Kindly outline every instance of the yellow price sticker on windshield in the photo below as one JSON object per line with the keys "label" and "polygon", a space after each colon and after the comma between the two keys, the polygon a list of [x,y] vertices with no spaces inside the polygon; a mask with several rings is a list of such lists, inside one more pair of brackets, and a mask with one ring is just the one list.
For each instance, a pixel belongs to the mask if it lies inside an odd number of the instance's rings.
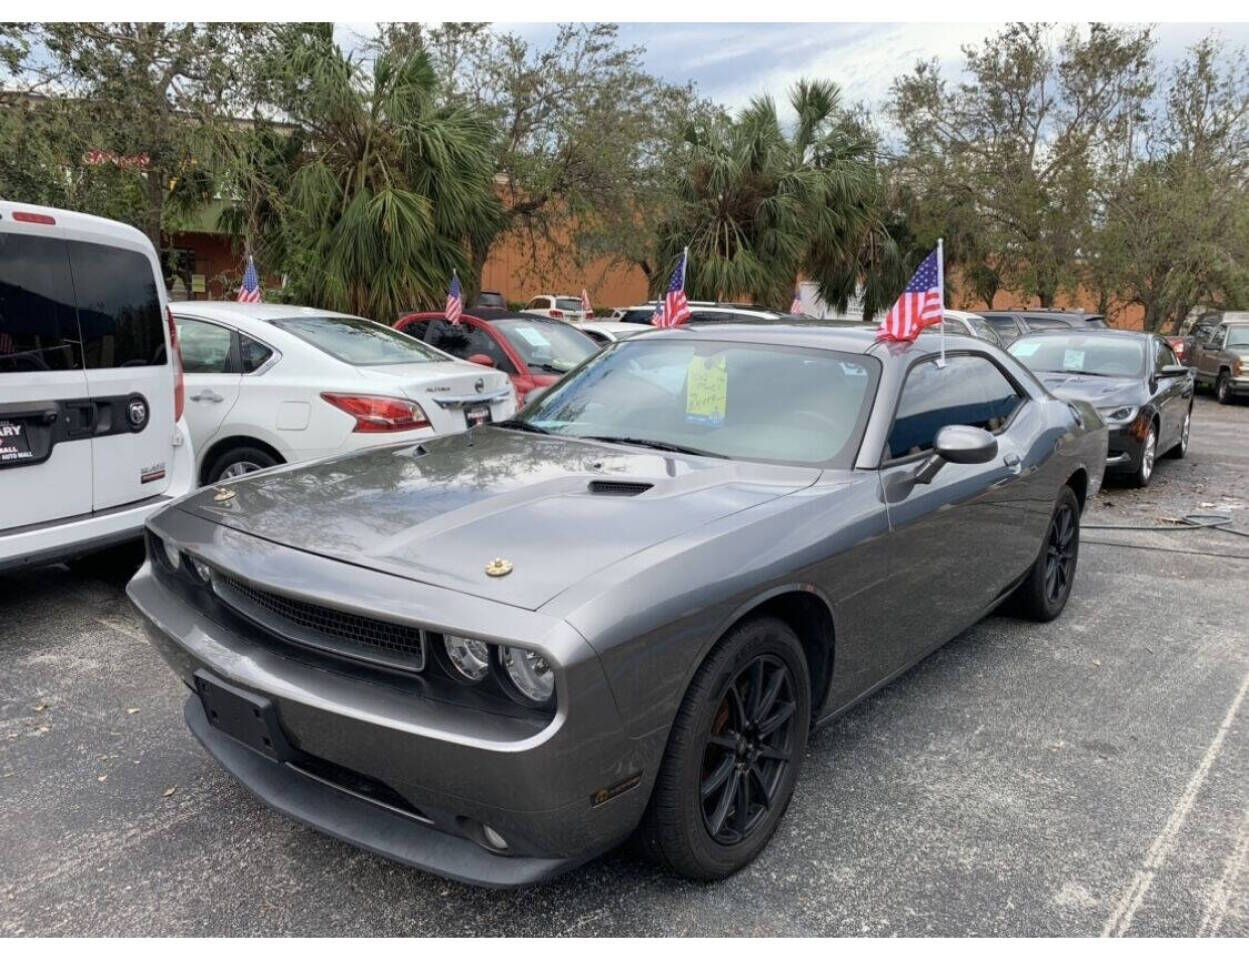
{"label": "yellow price sticker on windshield", "polygon": [[699,356],[691,357],[687,374],[687,420],[710,424],[719,424],[725,417],[727,398],[727,379],[726,358],[723,353],[708,360]]}

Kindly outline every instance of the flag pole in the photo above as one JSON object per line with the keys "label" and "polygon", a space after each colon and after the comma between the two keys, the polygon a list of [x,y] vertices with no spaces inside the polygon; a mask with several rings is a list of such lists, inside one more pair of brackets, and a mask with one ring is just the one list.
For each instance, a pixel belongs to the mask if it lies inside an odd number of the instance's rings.
{"label": "flag pole", "polygon": [[688,245],[686,245],[683,251],[682,274],[682,280],[681,289],[683,293],[685,292],[687,279],[688,265]]}
{"label": "flag pole", "polygon": [[940,347],[941,353],[938,367],[944,367],[946,362],[945,347],[944,302],[944,277],[943,254],[943,239],[938,237],[937,254],[937,282],[941,309],[940,332]]}

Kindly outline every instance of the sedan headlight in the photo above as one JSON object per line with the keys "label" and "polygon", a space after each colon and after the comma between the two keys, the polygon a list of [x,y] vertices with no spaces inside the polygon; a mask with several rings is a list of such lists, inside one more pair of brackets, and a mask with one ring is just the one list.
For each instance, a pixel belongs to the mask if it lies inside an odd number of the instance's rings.
{"label": "sedan headlight", "polygon": [[485,641],[448,634],[444,638],[444,646],[447,658],[459,678],[469,683],[477,683],[487,676],[490,666],[490,655],[489,646]]}
{"label": "sedan headlight", "polygon": [[499,656],[501,664],[516,690],[527,700],[535,704],[544,704],[550,701],[554,692],[554,675],[546,659],[535,651],[512,647],[501,647]]}
{"label": "sedan headlight", "polygon": [[1140,407],[1132,406],[1118,406],[1116,407],[1099,407],[1098,412],[1107,423],[1114,424],[1123,424],[1128,423],[1135,419]]}

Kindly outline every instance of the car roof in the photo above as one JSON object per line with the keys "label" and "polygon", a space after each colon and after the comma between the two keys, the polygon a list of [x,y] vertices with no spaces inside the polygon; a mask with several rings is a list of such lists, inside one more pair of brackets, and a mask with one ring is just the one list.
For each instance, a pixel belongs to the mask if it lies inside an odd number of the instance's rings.
{"label": "car roof", "polygon": [[1051,337],[1092,336],[1108,336],[1126,338],[1149,338],[1162,335],[1153,332],[1129,330],[1107,327],[1072,327],[1060,329],[1044,329],[1025,332],[1016,341],[1025,339]]}
{"label": "car roof", "polygon": [[134,227],[115,220],[64,209],[16,202],[0,199],[0,225],[15,223],[22,227],[27,226],[13,219],[12,214],[19,211],[50,217],[56,222],[49,226],[66,228],[83,233],[97,235],[105,242],[110,239],[124,239],[132,243],[148,243],[146,235]]}
{"label": "car roof", "polygon": [[194,314],[209,319],[219,319],[227,321],[251,320],[265,322],[306,317],[349,317],[355,319],[364,319],[354,315],[305,306],[273,303],[241,303],[233,301],[171,301],[170,306],[174,313]]}
{"label": "car roof", "polygon": [[984,316],[978,313],[949,309],[944,309],[944,317],[948,319],[962,320],[979,319],[983,320]]}
{"label": "car roof", "polygon": [[[702,340],[748,343],[772,343],[785,346],[807,347],[853,353],[869,354],[879,345],[887,350],[878,339],[877,325],[858,322],[827,322],[815,321],[800,323],[735,324],[729,323],[684,326],[662,330],[662,336]],[[980,349],[993,346],[989,341],[961,334],[946,333],[946,345],[971,346]],[[936,328],[923,331],[921,337],[929,347],[940,339]]]}

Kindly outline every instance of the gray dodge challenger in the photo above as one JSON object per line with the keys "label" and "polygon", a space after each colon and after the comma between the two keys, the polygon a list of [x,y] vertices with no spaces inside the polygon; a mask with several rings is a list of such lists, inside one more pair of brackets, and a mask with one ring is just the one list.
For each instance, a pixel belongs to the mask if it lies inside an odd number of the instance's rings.
{"label": "gray dodge challenger", "polygon": [[317,829],[418,868],[471,883],[504,887],[538,882],[632,838],[663,866],[698,879],[722,878],[750,862],[767,843],[787,809],[811,730],[852,706],[1006,601],[1022,615],[1049,621],[1064,610],[1076,574],[1081,510],[1102,482],[1108,432],[1091,405],[1054,399],[1016,359],[984,340],[948,335],[944,360],[932,333],[911,344],[876,343],[873,330],[830,327],[722,325],[643,333],[594,355],[510,420],[427,442],[404,441],[352,455],[271,469],[193,493],[155,514],[147,526],[148,560],[127,587],[158,650],[190,691],[184,718],[208,752],[263,801]]}

